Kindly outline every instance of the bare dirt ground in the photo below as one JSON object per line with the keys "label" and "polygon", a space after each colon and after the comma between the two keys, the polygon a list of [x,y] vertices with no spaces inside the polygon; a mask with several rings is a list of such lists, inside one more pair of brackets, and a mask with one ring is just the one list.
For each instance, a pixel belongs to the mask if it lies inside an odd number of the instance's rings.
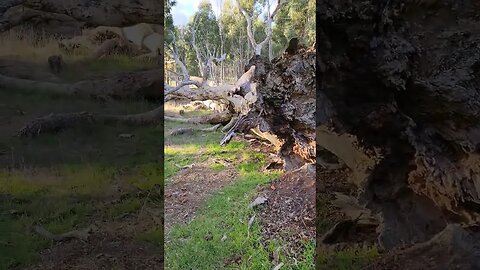
{"label": "bare dirt ground", "polygon": [[208,162],[193,164],[184,168],[171,178],[170,183],[165,186],[165,232],[167,236],[170,228],[176,224],[189,223],[195,216],[196,211],[200,207],[202,202],[216,191],[233,182],[237,178],[237,173],[232,164],[230,168],[217,172],[207,166]]}
{"label": "bare dirt ground", "polygon": [[41,258],[39,263],[29,266],[24,270],[45,269],[57,270],[78,269],[126,269],[163,269],[163,257],[159,248],[153,245],[135,239],[133,232],[138,232],[147,223],[151,223],[151,220],[143,219],[138,220],[137,217],[125,217],[121,221],[113,222],[103,222],[96,224],[92,224],[95,228],[86,242],[79,240],[74,240],[53,245],[49,248],[41,252]]}
{"label": "bare dirt ground", "polygon": [[[315,237],[315,169],[309,171],[301,170],[278,177],[282,166],[269,143],[256,139],[250,134],[236,137],[233,141],[242,142],[242,147],[236,146],[226,151],[215,147],[222,134],[198,133],[188,136],[182,135],[172,136],[169,131],[179,126],[183,127],[188,125],[168,121],[165,130],[167,145],[172,145],[167,160],[171,163],[168,167],[175,171],[167,180],[165,188],[165,232],[167,248],[167,265],[171,264],[169,256],[183,262],[175,266],[179,269],[202,265],[186,259],[193,250],[202,249],[198,257],[204,256],[215,269],[265,269],[266,265],[278,266],[281,260],[286,264],[283,268],[288,269],[295,264],[295,260],[301,261],[300,265],[308,265],[314,261],[309,256],[313,256],[312,242]],[[216,226],[204,231],[195,227],[204,222],[204,213],[219,206],[210,203],[209,199],[221,197],[227,202],[232,194],[238,198],[232,204],[236,203],[240,197],[246,198],[246,193],[236,195],[233,190],[238,189],[245,185],[249,186],[266,175],[271,175],[270,181],[260,181],[249,190],[247,201],[234,207],[243,207],[239,211],[249,213],[235,218],[235,225],[227,229]],[[250,212],[247,205],[259,196],[269,197],[266,205]],[[226,256],[209,255],[209,250],[214,253],[223,255],[223,251],[217,250],[219,246],[224,246]],[[232,223],[230,214],[222,223]],[[179,117],[171,107],[171,117]],[[191,225],[197,231],[185,232]],[[246,243],[233,246],[230,241]],[[215,164],[221,164],[220,169],[216,171]],[[257,262],[252,262],[252,256],[257,256]],[[188,244],[193,238],[197,244]],[[258,255],[247,253],[250,249]],[[297,269],[312,269],[302,266]],[[194,152],[189,148],[195,145]],[[272,245],[276,247],[273,255]],[[176,225],[182,225],[178,231]],[[183,152],[177,151],[183,147]],[[215,262],[210,258],[215,256]],[[197,230],[203,233],[198,235]],[[175,239],[173,234],[180,238]]]}
{"label": "bare dirt ground", "polygon": [[284,251],[288,254],[297,257],[305,242],[315,238],[315,221],[316,217],[315,204],[315,166],[309,165],[295,171],[289,172],[284,175],[270,185],[262,187],[260,193],[269,200],[267,205],[261,213],[261,218],[265,240],[272,240],[280,237],[288,246],[284,247]]}
{"label": "bare dirt ground", "polygon": [[153,228],[163,226],[162,210],[148,202],[152,200],[159,201],[160,187],[155,188],[148,192],[140,191],[133,195],[120,185],[112,185],[110,190],[105,193],[104,209],[108,209],[119,203],[134,197],[144,203],[139,210],[133,213],[124,213],[113,218],[108,215],[107,211],[98,211],[92,215],[89,225],[90,233],[86,241],[75,239],[52,243],[50,247],[41,251],[39,261],[22,269],[28,270],[41,269],[61,270],[74,269],[78,270],[97,269],[147,269],[158,270],[163,269],[163,252],[160,247],[141,240],[137,237],[146,233]]}

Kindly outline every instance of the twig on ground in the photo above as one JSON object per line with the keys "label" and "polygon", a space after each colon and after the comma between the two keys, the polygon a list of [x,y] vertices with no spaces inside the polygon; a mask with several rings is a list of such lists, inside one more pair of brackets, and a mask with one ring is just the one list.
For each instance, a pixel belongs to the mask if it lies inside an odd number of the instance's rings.
{"label": "twig on ground", "polygon": [[58,241],[63,241],[73,239],[79,239],[84,241],[88,240],[88,239],[91,229],[89,228],[81,230],[75,230],[61,234],[55,235],[48,231],[44,228],[40,226],[35,226],[34,229],[35,232],[40,235],[51,240]]}

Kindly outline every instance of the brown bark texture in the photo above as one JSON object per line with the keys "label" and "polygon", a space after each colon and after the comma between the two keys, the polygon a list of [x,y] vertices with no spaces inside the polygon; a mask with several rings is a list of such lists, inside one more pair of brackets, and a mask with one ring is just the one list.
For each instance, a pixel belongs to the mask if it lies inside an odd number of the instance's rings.
{"label": "brown bark texture", "polygon": [[[352,171],[351,178],[344,180],[354,185],[359,202],[379,217],[378,240],[380,247],[389,250],[405,245],[454,237],[465,239],[465,250],[452,248],[457,241],[451,240],[440,242],[443,247],[436,250],[433,269],[454,269],[442,257],[448,256],[450,251],[464,258],[463,262],[471,267],[480,260],[479,233],[470,227],[480,223],[480,61],[480,2],[444,0],[430,1],[364,1],[320,0],[317,4],[317,17],[319,89],[317,93],[317,138],[318,150],[327,150],[343,161]],[[447,224],[459,224],[463,229],[450,230]],[[432,238],[439,233],[442,237]]]}

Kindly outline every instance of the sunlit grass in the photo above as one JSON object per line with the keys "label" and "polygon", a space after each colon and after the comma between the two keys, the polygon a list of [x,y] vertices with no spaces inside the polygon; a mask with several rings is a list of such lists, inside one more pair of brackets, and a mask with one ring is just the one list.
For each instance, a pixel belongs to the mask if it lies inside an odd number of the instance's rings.
{"label": "sunlit grass", "polygon": [[[244,170],[241,174],[241,178],[233,184],[219,191],[206,201],[196,218],[188,225],[175,226],[170,233],[169,239],[173,241],[166,246],[166,266],[170,269],[219,269],[224,267],[223,263],[229,256],[238,255],[242,258],[240,269],[268,269],[270,265],[269,258],[270,251],[258,241],[261,234],[259,226],[256,222],[249,231],[247,227],[248,220],[254,213],[248,206],[255,194],[255,186],[267,183],[279,175],[261,173],[257,171],[259,165],[252,164],[249,170]],[[212,240],[205,240],[207,235],[212,235]],[[226,240],[221,242],[222,235],[226,235]]]}
{"label": "sunlit grass", "polygon": [[[171,136],[167,133],[174,128],[194,126],[196,128],[208,127],[208,125],[199,125],[179,123],[166,120],[165,123],[165,138],[166,144],[164,148],[165,160],[164,166],[165,174],[165,179],[167,180],[182,168],[195,162],[207,160],[210,157],[232,159],[236,159],[239,155],[242,156],[255,155],[253,151],[249,150],[243,142],[236,141],[232,141],[225,146],[220,146],[219,142],[224,133],[218,132],[211,132],[197,133],[193,136],[186,134],[175,136]],[[251,154],[242,154],[248,151]]]}
{"label": "sunlit grass", "polygon": [[108,183],[112,178],[113,172],[111,168],[94,167],[86,165],[81,167],[73,166],[64,166],[53,169],[49,172],[45,171],[17,171],[0,173],[0,193],[6,194],[10,194],[17,197],[28,197],[43,190],[53,191],[60,195],[83,195],[87,194],[92,195],[101,191]]}
{"label": "sunlit grass", "polygon": [[160,204],[159,199],[153,190],[155,186],[161,186],[163,182],[162,169],[152,163],[128,169],[120,167],[94,167],[89,165],[77,166],[62,166],[50,169],[4,172],[0,173],[0,269],[8,269],[13,266],[27,264],[38,258],[38,252],[47,246],[51,242],[33,233],[33,225],[41,225],[53,233],[61,233],[87,226],[91,215],[95,212],[105,212],[105,217],[112,219],[118,218],[125,214],[134,214],[140,209],[147,199],[134,196],[129,196],[112,205],[104,205],[101,201],[110,199],[109,189],[113,181],[124,181],[132,184],[132,191],[136,187],[146,191],[152,191],[148,199],[151,203]]}
{"label": "sunlit grass", "polygon": [[159,185],[163,186],[164,172],[163,168],[161,163],[148,163],[146,164],[138,165],[133,171],[129,179],[129,183],[137,188],[141,190],[152,190],[155,186]]}
{"label": "sunlit grass", "polygon": [[[257,220],[248,231],[248,220],[256,213],[247,206],[254,198],[257,193],[257,187],[268,183],[279,176],[279,172],[260,172],[266,164],[266,154],[256,152],[241,141],[232,141],[226,146],[220,146],[219,142],[223,134],[219,132],[210,132],[204,134],[200,133],[170,137],[166,134],[165,160],[165,172],[167,178],[172,176],[183,166],[212,159],[226,159],[234,161],[235,167],[239,174],[239,178],[232,184],[217,191],[202,204],[201,208],[192,221],[186,225],[175,225],[170,232],[165,250],[166,268],[171,269],[272,269],[271,257],[274,250],[284,245],[280,240],[271,241],[263,247],[261,228]],[[280,259],[285,265],[281,269],[313,269],[315,245],[313,241],[305,243],[304,254],[296,261],[281,254]],[[166,121],[166,132],[170,129],[192,125]],[[226,169],[225,165],[213,162],[207,166],[215,172]],[[234,262],[237,256],[240,260],[238,265]],[[212,240],[206,240],[206,236],[211,236]],[[233,262],[225,264],[229,259]],[[226,240],[221,240],[225,234]]]}
{"label": "sunlit grass", "polygon": [[60,39],[49,36],[43,33],[39,33],[30,29],[12,30],[0,34],[0,58],[5,58],[14,59],[30,63],[41,69],[48,70],[47,60],[50,55],[62,55],[65,65],[58,77],[68,82],[72,82],[81,80],[100,75],[107,75],[124,71],[133,71],[143,69],[159,68],[157,63],[147,58],[137,58],[120,54],[113,54],[101,59],[94,59],[90,57],[94,50],[95,46],[91,45],[83,49],[76,50],[74,53],[68,54],[60,50],[59,45]]}
{"label": "sunlit grass", "polygon": [[[9,31],[5,32],[0,35],[0,46],[3,50],[0,50],[0,57],[8,57],[15,56],[20,59],[28,60],[30,62],[45,63],[46,59],[49,55],[58,54],[60,53],[58,46],[58,41],[41,33],[37,33],[32,30],[24,30],[22,31]],[[38,39],[38,43],[36,46],[37,41]]]}
{"label": "sunlit grass", "polygon": [[210,164],[209,167],[210,168],[214,171],[217,172],[223,171],[226,167],[225,165],[216,163],[212,163],[214,164]]}
{"label": "sunlit grass", "polygon": [[[64,113],[85,111],[110,114],[127,114],[144,112],[156,108],[158,104],[145,101],[112,101],[106,105],[91,100],[56,94],[48,94],[37,89],[0,89],[0,115],[0,165],[6,170],[0,170],[0,269],[20,268],[38,259],[40,251],[52,243],[33,232],[33,226],[40,225],[54,234],[86,227],[92,222],[92,218],[103,217],[105,222],[122,215],[135,213],[146,203],[151,207],[160,207],[163,201],[157,187],[163,188],[163,162],[161,158],[163,143],[163,126],[132,127],[127,125],[107,125],[99,124],[83,125],[54,134],[42,134],[34,138],[22,138],[15,136],[20,128],[32,119],[52,113]],[[19,60],[20,65],[25,62],[29,67],[43,71],[48,70],[47,60],[50,55],[62,54],[66,66],[58,76],[67,83],[120,72],[156,68],[156,63],[140,58],[134,58],[123,55],[112,55],[99,60],[91,59],[92,49],[79,50],[73,54],[66,54],[59,49],[58,40],[31,30],[14,30],[0,34],[0,59]],[[135,136],[129,139],[119,138],[121,133],[129,133]],[[148,198],[137,196],[138,192],[148,194]],[[114,199],[121,196],[127,196],[119,201]],[[108,203],[113,200],[117,203]]]}
{"label": "sunlit grass", "polygon": [[188,107],[184,107],[183,105],[178,104],[174,104],[171,102],[166,102],[164,105],[164,111],[166,116],[169,116],[176,117],[180,116],[180,111],[183,111],[184,114],[183,117],[189,117],[208,114],[212,112],[209,110],[200,110],[196,111],[192,108],[187,106]]}

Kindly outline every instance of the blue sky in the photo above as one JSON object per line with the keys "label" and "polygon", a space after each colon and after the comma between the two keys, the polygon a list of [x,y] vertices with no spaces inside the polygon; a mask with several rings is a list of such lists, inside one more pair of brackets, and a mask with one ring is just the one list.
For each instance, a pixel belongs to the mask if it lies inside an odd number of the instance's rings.
{"label": "blue sky", "polygon": [[[190,17],[198,10],[198,6],[202,0],[177,0],[177,4],[172,8],[172,14],[175,25],[186,25]],[[213,11],[217,14],[218,11],[223,5],[224,0],[209,0],[212,5]],[[276,5],[277,0],[270,0],[271,7],[272,12]]]}
{"label": "blue sky", "polygon": [[[200,4],[201,0],[178,0],[176,5],[174,6],[172,10],[172,14],[175,26],[176,25],[184,25],[188,22],[189,18],[193,15],[198,8],[199,2]],[[212,5],[212,7],[215,12],[218,10],[218,6],[223,4],[223,0],[209,0]]]}

